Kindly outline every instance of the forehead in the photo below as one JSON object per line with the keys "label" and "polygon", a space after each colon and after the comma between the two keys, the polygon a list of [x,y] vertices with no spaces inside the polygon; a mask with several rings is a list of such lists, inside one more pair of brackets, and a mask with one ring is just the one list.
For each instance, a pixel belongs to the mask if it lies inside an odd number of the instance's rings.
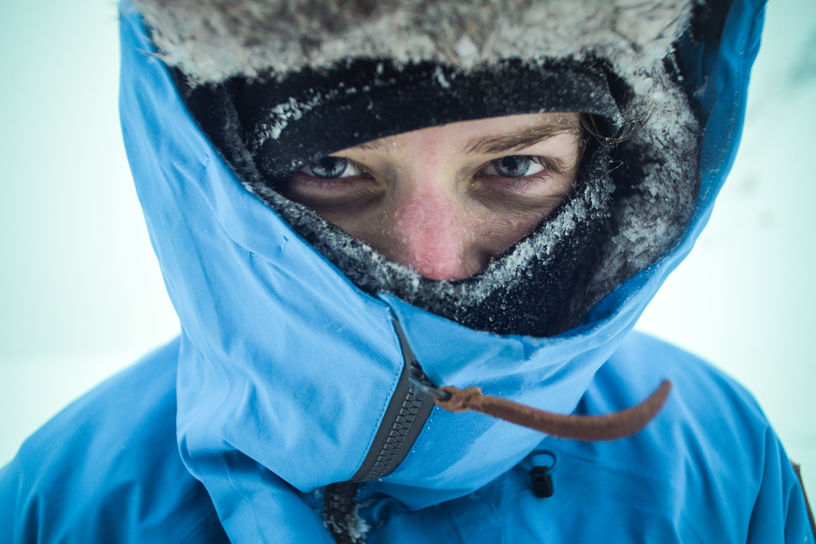
{"label": "forehead", "polygon": [[580,114],[571,112],[520,114],[451,123],[398,134],[366,142],[340,151],[350,153],[364,151],[390,152],[416,141],[431,140],[447,146],[453,145],[471,153],[490,153],[530,145],[560,134],[580,134]]}

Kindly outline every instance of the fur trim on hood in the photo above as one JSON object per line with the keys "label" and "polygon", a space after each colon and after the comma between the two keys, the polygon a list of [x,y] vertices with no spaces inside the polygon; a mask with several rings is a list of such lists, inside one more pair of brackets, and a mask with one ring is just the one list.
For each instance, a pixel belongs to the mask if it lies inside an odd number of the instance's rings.
{"label": "fur trim on hood", "polygon": [[163,59],[199,83],[218,83],[232,76],[253,77],[270,72],[279,75],[305,67],[324,68],[349,58],[386,58],[405,63],[428,61],[469,68],[511,57],[529,58],[529,52],[543,52],[549,57],[585,58],[589,56],[611,59],[617,72],[622,76],[661,61],[689,21],[692,4],[689,0],[614,0],[601,2],[597,0],[480,0],[465,2],[457,0],[290,0],[257,0],[237,2],[226,0],[136,0],[132,1],[154,31],[153,40],[164,53]]}

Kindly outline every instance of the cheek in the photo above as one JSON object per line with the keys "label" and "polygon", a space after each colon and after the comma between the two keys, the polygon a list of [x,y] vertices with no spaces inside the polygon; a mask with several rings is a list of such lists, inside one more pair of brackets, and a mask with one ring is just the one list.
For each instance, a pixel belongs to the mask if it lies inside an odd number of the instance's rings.
{"label": "cheek", "polygon": [[323,218],[332,223],[351,236],[365,242],[379,250],[388,243],[390,231],[385,213],[380,209],[367,209],[363,210],[355,210],[355,214],[346,212],[338,213],[320,214]]}
{"label": "cheek", "polygon": [[486,210],[470,216],[471,227],[475,235],[474,239],[481,248],[491,256],[496,256],[501,254],[527,235],[547,216],[547,211],[533,212],[503,211],[498,212]]}

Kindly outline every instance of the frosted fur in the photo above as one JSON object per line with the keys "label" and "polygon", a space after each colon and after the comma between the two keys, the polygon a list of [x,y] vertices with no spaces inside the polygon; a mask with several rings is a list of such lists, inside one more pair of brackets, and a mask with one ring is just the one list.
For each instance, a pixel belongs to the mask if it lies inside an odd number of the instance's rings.
{"label": "frosted fur", "polygon": [[688,0],[548,0],[544,1],[524,0],[377,0],[260,0],[236,2],[227,0],[132,0],[152,28],[154,41],[168,64],[178,67],[197,83],[219,83],[234,75],[252,77],[265,73],[282,74],[306,67],[327,67],[349,58],[388,58],[400,63],[431,61],[467,68],[505,58],[530,58],[529,52],[545,52],[546,56],[582,58],[593,55],[611,60],[620,74],[626,76],[632,69],[660,62],[689,20],[692,3]]}

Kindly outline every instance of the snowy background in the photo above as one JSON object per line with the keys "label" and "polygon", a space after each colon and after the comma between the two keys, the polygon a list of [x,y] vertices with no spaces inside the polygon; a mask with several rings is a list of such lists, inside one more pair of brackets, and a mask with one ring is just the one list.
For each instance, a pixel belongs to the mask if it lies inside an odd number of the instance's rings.
{"label": "snowy background", "polygon": [[[0,177],[3,189],[0,214],[0,465],[10,460],[24,438],[75,397],[176,334],[179,326],[165,293],[132,185],[120,136],[116,103],[118,59],[115,3],[108,0],[32,0],[28,2],[0,2]],[[768,8],[765,36],[752,83],[745,134],[735,168],[719,200],[711,220],[690,257],[674,272],[641,319],[640,327],[713,361],[744,384],[759,400],[791,456],[801,464],[811,497],[816,496],[816,360],[811,342],[816,336],[816,287],[812,272],[816,263],[816,146],[812,135],[816,124],[816,3],[812,0],[772,0]]]}

